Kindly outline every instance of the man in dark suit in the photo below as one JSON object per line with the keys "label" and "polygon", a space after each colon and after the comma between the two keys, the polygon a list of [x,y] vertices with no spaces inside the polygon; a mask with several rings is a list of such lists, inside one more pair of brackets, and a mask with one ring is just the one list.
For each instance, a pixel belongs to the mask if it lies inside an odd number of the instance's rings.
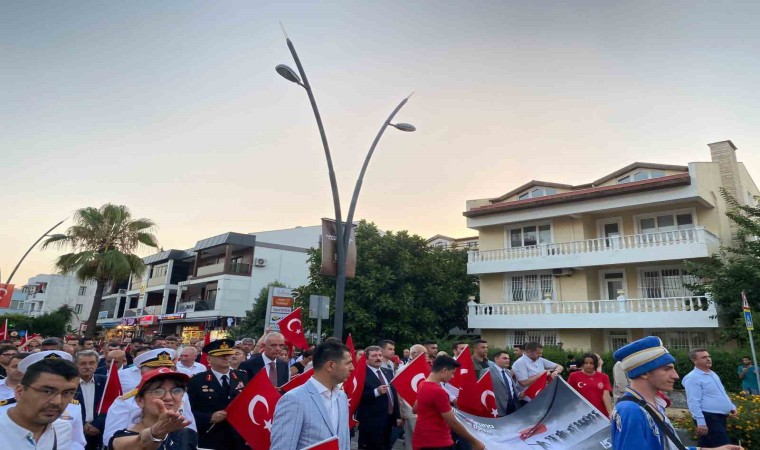
{"label": "man in dark suit", "polygon": [[367,370],[361,401],[356,412],[356,417],[359,422],[359,449],[366,450],[388,450],[392,448],[391,436],[394,426],[401,426],[402,422],[400,416],[398,398],[395,390],[390,383],[393,378],[393,372],[382,367],[382,349],[378,346],[370,346],[365,351],[367,366],[363,369],[359,367],[355,370]]}
{"label": "man in dark suit", "polygon": [[495,365],[489,368],[493,386],[493,392],[496,400],[498,417],[502,417],[508,415],[514,412],[519,408],[516,381],[512,373],[508,368],[511,362],[509,354],[504,351],[500,351],[494,357],[494,361]]}
{"label": "man in dark suit", "polygon": [[234,353],[234,341],[229,339],[223,339],[210,342],[202,351],[208,354],[210,370],[194,375],[188,383],[188,394],[196,421],[199,438],[199,448],[221,450],[246,450],[245,442],[227,420],[227,414],[225,410],[231,401],[242,392],[248,381],[245,371],[230,369],[230,358]]}
{"label": "man in dark suit", "polygon": [[267,334],[264,340],[264,348],[262,353],[257,354],[240,364],[239,370],[243,370],[248,374],[248,379],[252,379],[261,369],[266,368],[270,380],[275,387],[279,387],[288,382],[290,378],[288,364],[280,358],[287,350],[283,335],[277,332],[272,332]]}
{"label": "man in dark suit", "polygon": [[79,373],[79,383],[74,399],[78,400],[81,410],[86,442],[86,450],[98,450],[101,446],[102,434],[105,427],[106,414],[97,415],[97,410],[103,395],[107,379],[102,375],[95,374],[99,359],[99,355],[93,350],[83,350],[76,354],[75,363]]}

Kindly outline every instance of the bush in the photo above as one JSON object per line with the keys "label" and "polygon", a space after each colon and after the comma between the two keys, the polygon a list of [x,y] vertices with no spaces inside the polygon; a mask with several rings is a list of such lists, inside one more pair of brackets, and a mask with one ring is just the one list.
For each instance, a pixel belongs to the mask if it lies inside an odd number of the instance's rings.
{"label": "bush", "polygon": [[[733,443],[741,444],[745,448],[750,449],[760,447],[760,396],[751,396],[747,397],[737,394],[730,394],[731,399],[737,407],[738,417],[735,419],[728,419],[728,431]],[[690,413],[686,411],[683,416],[676,419],[673,422],[676,427],[684,429],[688,431],[693,439],[697,440],[695,432],[696,426]]]}

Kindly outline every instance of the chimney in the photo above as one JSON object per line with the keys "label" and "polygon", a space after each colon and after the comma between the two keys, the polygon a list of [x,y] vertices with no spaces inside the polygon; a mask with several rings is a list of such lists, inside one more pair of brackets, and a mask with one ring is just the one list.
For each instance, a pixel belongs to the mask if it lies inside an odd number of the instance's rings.
{"label": "chimney", "polygon": [[[712,162],[718,163],[722,187],[733,197],[739,201],[743,198],[743,194],[736,155],[737,147],[729,140],[707,144],[710,149]],[[738,232],[738,227],[733,221],[729,221],[729,226],[732,238],[735,238]]]}

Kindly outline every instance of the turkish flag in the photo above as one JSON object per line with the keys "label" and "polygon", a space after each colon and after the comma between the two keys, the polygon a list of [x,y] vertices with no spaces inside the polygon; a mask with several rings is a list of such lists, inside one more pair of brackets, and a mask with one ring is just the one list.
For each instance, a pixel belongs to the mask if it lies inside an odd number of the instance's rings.
{"label": "turkish flag", "polygon": [[301,450],[339,450],[339,441],[337,435],[317,443],[310,446],[305,447]]}
{"label": "turkish flag", "polygon": [[4,324],[0,329],[0,339],[9,339],[8,324],[8,319],[5,319]]}
{"label": "turkish flag", "polygon": [[354,345],[352,337],[350,333],[349,333],[347,338],[346,341],[346,345],[348,348],[350,352],[351,358],[353,364],[356,365],[356,354]]}
{"label": "turkish flag", "polygon": [[551,378],[548,374],[544,377],[540,377],[529,386],[524,392],[524,396],[532,400],[544,389],[551,380]]}
{"label": "turkish flag", "polygon": [[228,421],[254,450],[269,450],[271,442],[271,427],[276,405],[282,396],[271,384],[266,370],[260,370],[239,395],[233,399],[226,409]]}
{"label": "turkish flag", "polygon": [[[10,284],[0,284],[0,308],[9,308],[11,303],[12,296],[14,291],[14,286],[16,285]],[[4,339],[8,339],[6,336]]]}
{"label": "turkish flag", "polygon": [[457,407],[463,411],[481,417],[498,417],[496,403],[490,371],[486,371],[484,375],[475,383],[467,384],[461,390],[457,402]]}
{"label": "turkish flag", "polygon": [[292,378],[286,383],[279,388],[283,392],[287,392],[306,383],[312,376],[314,371],[312,367],[310,369]]}
{"label": "turkish flag", "polygon": [[410,405],[415,405],[417,398],[417,394],[420,383],[424,381],[430,373],[430,366],[427,362],[425,354],[420,354],[413,360],[404,366],[400,372],[390,381],[399,396],[403,398]]}
{"label": "turkish flag", "polygon": [[97,414],[105,414],[116,399],[123,394],[121,385],[118,374],[118,368],[115,367],[117,361],[112,361],[108,372],[108,376],[101,400],[98,406]]}
{"label": "turkish flag", "polygon": [[301,317],[302,308],[300,307],[295,310],[286,316],[277,323],[281,333],[285,338],[285,340],[290,342],[297,347],[301,349],[308,349],[308,343],[304,334],[302,324],[302,315]]}
{"label": "turkish flag", "polygon": [[460,363],[460,367],[457,368],[454,375],[448,383],[453,386],[460,389],[460,390],[464,388],[468,385],[474,385],[477,381],[477,375],[475,372],[474,363],[468,346],[465,348],[455,359]]}
{"label": "turkish flag", "polygon": [[525,440],[535,436],[539,434],[546,433],[548,430],[545,424],[539,422],[535,426],[520,431],[520,435],[519,436],[521,440]]}
{"label": "turkish flag", "polygon": [[348,398],[349,408],[349,427],[353,427],[356,422],[353,418],[354,414],[358,407],[362,396],[366,375],[366,355],[362,355],[343,385],[343,389]]}
{"label": "turkish flag", "polygon": [[[210,365],[208,361],[208,355],[206,352],[202,352],[201,357],[199,362],[204,365],[207,369],[210,369]],[[205,347],[206,345],[210,344],[211,340],[210,336],[210,332],[207,331],[205,335],[204,340],[203,346]]]}

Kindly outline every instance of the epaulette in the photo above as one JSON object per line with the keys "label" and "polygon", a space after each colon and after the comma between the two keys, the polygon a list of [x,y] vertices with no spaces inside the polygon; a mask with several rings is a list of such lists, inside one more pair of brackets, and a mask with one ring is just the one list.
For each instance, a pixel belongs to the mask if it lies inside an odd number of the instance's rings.
{"label": "epaulette", "polygon": [[122,400],[127,400],[133,397],[138,393],[138,389],[136,388],[122,395],[122,396],[118,398]]}
{"label": "epaulette", "polygon": [[11,399],[8,399],[0,401],[0,407],[16,403],[18,401],[14,398],[9,398]]}
{"label": "epaulette", "polygon": [[73,398],[70,402],[70,403],[75,405],[79,405],[81,403],[78,400],[74,399]]}

